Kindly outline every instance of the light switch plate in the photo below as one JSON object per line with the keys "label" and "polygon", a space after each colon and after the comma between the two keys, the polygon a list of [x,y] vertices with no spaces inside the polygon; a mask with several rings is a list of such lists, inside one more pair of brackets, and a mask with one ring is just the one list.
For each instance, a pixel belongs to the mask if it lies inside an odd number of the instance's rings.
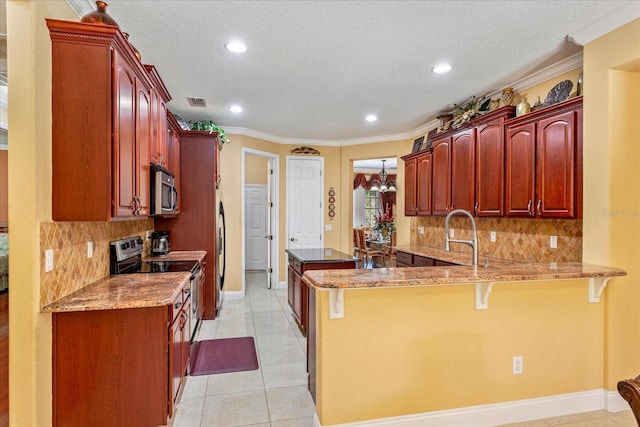
{"label": "light switch plate", "polygon": [[325,231],[332,231],[332,224],[325,224]]}
{"label": "light switch plate", "polygon": [[53,250],[54,249],[49,249],[45,250],[45,272],[49,272],[53,270],[54,261]]}
{"label": "light switch plate", "polygon": [[449,229],[449,238],[451,239],[455,237],[455,230],[453,229]]}
{"label": "light switch plate", "polygon": [[491,231],[490,234],[490,241],[492,242],[496,242],[496,233],[495,231]]}
{"label": "light switch plate", "polygon": [[91,241],[87,241],[87,258],[92,258],[93,254],[93,242]]}
{"label": "light switch plate", "polygon": [[550,248],[556,249],[557,247],[557,236],[550,236]]}

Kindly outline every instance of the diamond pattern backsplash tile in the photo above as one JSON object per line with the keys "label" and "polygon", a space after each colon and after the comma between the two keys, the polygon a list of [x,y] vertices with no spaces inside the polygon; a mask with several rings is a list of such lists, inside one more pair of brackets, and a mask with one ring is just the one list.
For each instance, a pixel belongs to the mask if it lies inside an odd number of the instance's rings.
{"label": "diamond pattern backsplash tile", "polygon": [[[95,222],[44,222],[40,224],[40,281],[41,285],[40,298],[41,307],[83,288],[88,285],[109,275],[109,245],[110,241],[136,235],[140,235],[145,243],[144,251],[148,253],[150,244],[145,238],[147,231],[153,231],[154,225],[153,219],[131,221]],[[46,249],[53,249],[54,261],[54,270],[45,273],[45,253]],[[93,241],[93,258],[87,258],[87,245],[88,241]]]}
{"label": "diamond pattern backsplash tile", "polygon": [[[475,218],[476,222],[478,239],[478,253],[480,257],[485,256],[529,263],[564,262],[582,262],[582,220],[530,219],[506,218]],[[411,219],[411,243],[421,245],[440,248],[444,246],[444,217],[419,217]],[[455,239],[471,239],[471,226],[469,218],[455,216],[450,219],[449,227],[455,230]],[[471,253],[471,248],[467,245],[451,243],[451,250]],[[550,249],[550,238],[553,235],[557,236],[557,249]],[[490,231],[496,231],[496,243],[490,241]],[[424,234],[418,234],[418,227],[424,227]]]}

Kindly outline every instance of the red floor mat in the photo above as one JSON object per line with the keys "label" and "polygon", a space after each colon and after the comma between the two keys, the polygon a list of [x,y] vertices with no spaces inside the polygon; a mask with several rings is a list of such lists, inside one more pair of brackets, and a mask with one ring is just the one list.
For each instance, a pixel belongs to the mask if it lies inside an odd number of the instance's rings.
{"label": "red floor mat", "polygon": [[236,338],[215,339],[196,342],[194,354],[191,365],[190,375],[194,376],[221,373],[226,373],[253,370],[258,369],[258,363],[254,341],[254,337],[240,337]]}

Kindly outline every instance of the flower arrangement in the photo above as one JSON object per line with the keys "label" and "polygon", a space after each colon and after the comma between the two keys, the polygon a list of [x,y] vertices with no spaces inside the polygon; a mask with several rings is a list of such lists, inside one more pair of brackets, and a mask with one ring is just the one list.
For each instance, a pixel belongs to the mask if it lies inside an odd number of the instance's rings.
{"label": "flower arrangement", "polygon": [[387,204],[384,215],[379,213],[376,217],[376,224],[373,228],[377,231],[386,234],[395,231],[395,226],[394,219],[395,219],[388,204]]}
{"label": "flower arrangement", "polygon": [[209,120],[210,121],[194,121],[196,122],[189,121],[190,130],[199,131],[209,131],[209,133],[217,132],[221,143],[223,144],[230,143],[230,139],[226,135],[223,129],[216,125],[213,121]]}

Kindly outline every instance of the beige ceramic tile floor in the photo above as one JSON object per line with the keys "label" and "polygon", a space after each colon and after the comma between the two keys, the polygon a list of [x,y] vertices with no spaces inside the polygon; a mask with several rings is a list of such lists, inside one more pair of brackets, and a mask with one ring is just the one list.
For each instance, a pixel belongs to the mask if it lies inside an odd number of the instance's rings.
{"label": "beige ceramic tile floor", "polygon": [[306,341],[293,322],[288,304],[286,290],[267,290],[265,273],[247,273],[247,294],[243,300],[224,300],[220,316],[215,320],[204,321],[198,332],[197,340],[246,336],[254,336],[256,343],[259,362],[259,370],[234,373],[188,377],[174,417],[169,424],[175,427],[226,427],[241,426],[264,427],[313,427],[314,404],[307,390],[306,357]]}
{"label": "beige ceramic tile floor", "polygon": [[[188,377],[175,415],[169,424],[175,427],[229,427],[240,426],[263,427],[313,427],[314,404],[307,390],[306,357],[306,341],[293,322],[287,300],[287,290],[267,290],[265,273],[247,273],[247,293],[245,298],[240,300],[224,300],[221,314],[216,320],[204,321],[195,339],[200,340],[246,336],[252,336],[256,339],[260,369],[252,371],[204,376]],[[564,426],[571,427],[637,427],[631,411],[612,413],[602,411],[585,413],[514,424],[507,426],[532,427]],[[455,427],[476,427],[470,425]]]}

